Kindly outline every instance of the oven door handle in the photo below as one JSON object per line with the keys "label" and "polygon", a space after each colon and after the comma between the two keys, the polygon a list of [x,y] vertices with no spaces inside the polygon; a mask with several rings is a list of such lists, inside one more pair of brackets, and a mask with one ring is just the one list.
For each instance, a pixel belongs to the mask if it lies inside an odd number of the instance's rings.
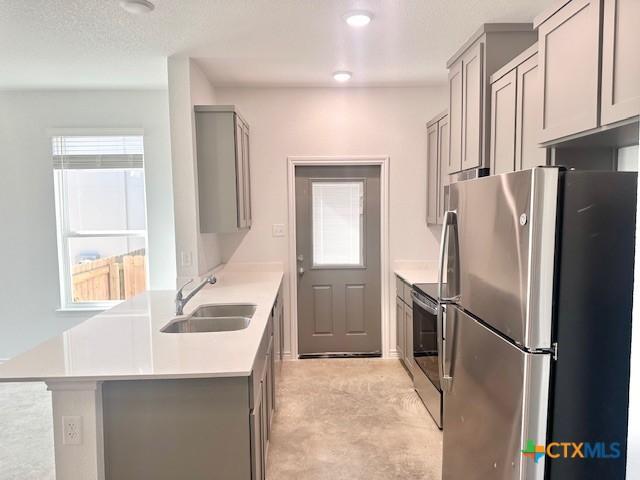
{"label": "oven door handle", "polygon": [[411,296],[414,303],[416,303],[419,307],[423,309],[429,313],[436,315],[438,314],[437,307],[432,306],[425,303],[420,300],[417,296],[415,292],[411,292]]}

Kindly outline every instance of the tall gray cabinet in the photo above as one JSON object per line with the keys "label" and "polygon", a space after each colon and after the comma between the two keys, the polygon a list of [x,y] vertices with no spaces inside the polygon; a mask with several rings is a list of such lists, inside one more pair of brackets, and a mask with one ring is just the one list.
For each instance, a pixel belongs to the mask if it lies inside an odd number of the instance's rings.
{"label": "tall gray cabinet", "polygon": [[551,143],[640,115],[640,56],[637,51],[640,46],[640,30],[637,25],[640,14],[640,0],[559,0],[535,19],[534,25],[538,29],[542,102],[542,129],[540,141]]}
{"label": "tall gray cabinet", "polygon": [[538,73],[538,45],[533,45],[491,76],[491,127],[490,162],[492,175],[526,169],[547,164],[547,149],[538,145],[542,124],[542,111],[540,101],[540,85]]}
{"label": "tall gray cabinet", "polygon": [[444,187],[449,184],[449,180],[447,164],[449,156],[449,124],[448,111],[443,111],[427,123],[427,224],[442,224],[442,220],[444,212]]}
{"label": "tall gray cabinet", "polygon": [[208,105],[195,107],[196,142],[199,216],[201,233],[228,233],[250,228],[252,219],[251,204],[249,125],[233,106]]}
{"label": "tall gray cabinet", "polygon": [[449,174],[471,169],[489,166],[490,122],[491,116],[490,93],[490,76],[497,70],[536,41],[537,35],[530,23],[504,24],[493,23],[483,25],[451,58],[447,64],[449,71],[448,83],[449,93],[449,154],[447,169]]}

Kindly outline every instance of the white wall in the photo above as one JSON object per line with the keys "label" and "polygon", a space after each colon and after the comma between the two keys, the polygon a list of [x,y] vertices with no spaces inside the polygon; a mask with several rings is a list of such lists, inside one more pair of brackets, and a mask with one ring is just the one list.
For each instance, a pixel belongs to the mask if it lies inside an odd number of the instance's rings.
{"label": "white wall", "polygon": [[[436,260],[439,230],[426,227],[426,122],[446,107],[446,91],[444,87],[420,88],[227,88],[216,87],[216,101],[221,104],[236,104],[249,124],[251,132],[251,176],[253,225],[229,261],[233,262],[259,262],[278,261],[287,266],[288,250],[287,237],[272,238],[272,224],[287,224],[287,185],[286,158],[295,155],[389,155],[390,161],[390,260]],[[391,326],[390,342],[393,346],[395,328]],[[287,325],[287,346],[291,342]],[[228,253],[223,241],[223,257]],[[288,295],[288,286],[285,280],[285,295]]]}
{"label": "white wall", "polygon": [[174,204],[176,223],[176,238],[178,283],[182,283],[193,277],[203,276],[223,261],[220,235],[214,234],[201,234],[199,229],[196,150],[195,145],[195,119],[193,105],[216,104],[215,90],[195,61],[187,57],[175,56],[168,58],[168,76],[170,99],[171,152],[173,167]]}
{"label": "white wall", "polygon": [[166,91],[136,91],[26,92],[0,92],[0,160],[2,171],[0,178],[0,220],[2,227],[0,238],[0,359],[10,357],[60,332],[89,317],[90,313],[59,313],[59,288],[51,145],[47,130],[53,128],[143,128],[145,137],[145,174],[148,214],[150,289],[173,288],[176,278],[169,128],[168,97]]}

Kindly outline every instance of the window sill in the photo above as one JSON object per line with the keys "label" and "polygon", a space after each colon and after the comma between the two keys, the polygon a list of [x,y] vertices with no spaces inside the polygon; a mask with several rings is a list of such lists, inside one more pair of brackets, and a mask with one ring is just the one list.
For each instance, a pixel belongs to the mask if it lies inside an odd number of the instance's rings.
{"label": "window sill", "polygon": [[71,307],[63,307],[56,309],[56,313],[72,313],[95,312],[103,312],[112,308],[116,305],[110,306],[93,306]]}

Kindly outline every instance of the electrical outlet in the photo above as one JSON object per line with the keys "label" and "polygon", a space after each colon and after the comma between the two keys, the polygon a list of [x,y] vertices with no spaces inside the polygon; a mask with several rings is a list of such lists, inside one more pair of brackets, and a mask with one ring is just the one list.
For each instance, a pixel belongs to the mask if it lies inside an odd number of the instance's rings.
{"label": "electrical outlet", "polygon": [[63,440],[63,445],[82,445],[82,416],[63,416],[62,419],[63,426],[62,430]]}
{"label": "electrical outlet", "polygon": [[283,237],[285,234],[285,228],[284,224],[273,224],[272,227],[272,236],[275,237]]}
{"label": "electrical outlet", "polygon": [[181,265],[184,267],[188,267],[192,265],[192,257],[191,252],[183,251],[181,253]]}

